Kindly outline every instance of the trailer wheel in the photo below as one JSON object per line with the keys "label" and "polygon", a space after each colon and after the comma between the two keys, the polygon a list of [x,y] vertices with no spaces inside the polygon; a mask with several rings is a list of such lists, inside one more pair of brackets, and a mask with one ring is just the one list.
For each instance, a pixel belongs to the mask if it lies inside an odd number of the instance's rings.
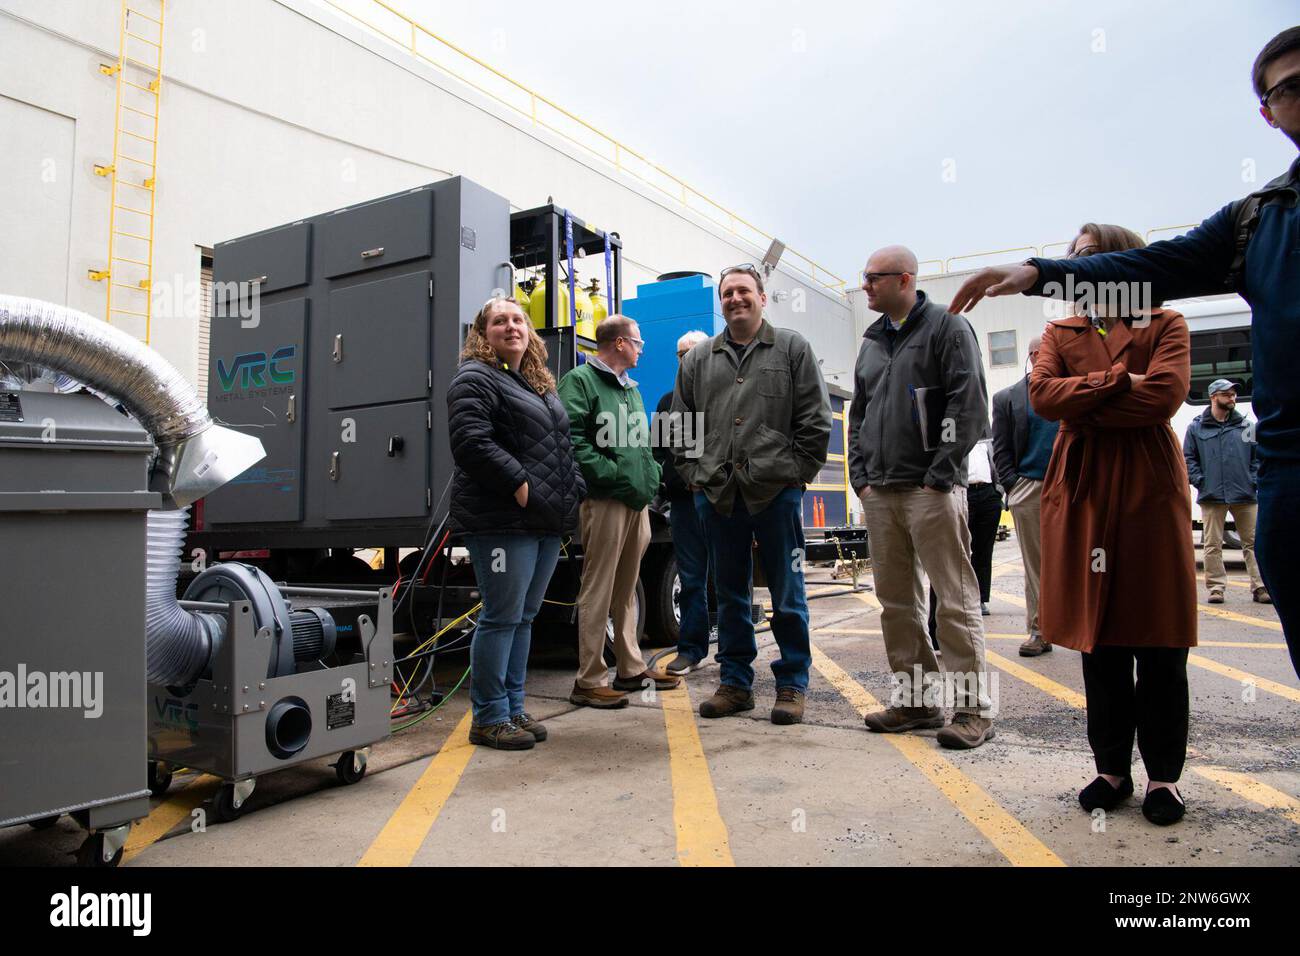
{"label": "trailer wheel", "polygon": [[29,821],[28,826],[33,829],[39,831],[44,831],[54,826],[60,819],[60,815],[56,815]]}
{"label": "trailer wheel", "polygon": [[[644,641],[646,630],[647,602],[646,590],[638,577],[634,599],[637,623],[636,636],[639,645]],[[611,614],[606,623],[606,639],[603,654],[604,660],[607,666],[616,666],[617,660],[614,650],[614,622]]]}
{"label": "trailer wheel", "polygon": [[674,646],[679,642],[681,617],[680,600],[681,584],[674,555],[670,551],[656,567],[650,578],[650,595],[651,629],[664,646]]}
{"label": "trailer wheel", "polygon": [[124,846],[119,848],[112,858],[106,861],[103,857],[105,834],[101,833],[95,833],[89,835],[76,852],[76,861],[79,866],[95,868],[111,868],[116,867],[120,864],[124,854]]}

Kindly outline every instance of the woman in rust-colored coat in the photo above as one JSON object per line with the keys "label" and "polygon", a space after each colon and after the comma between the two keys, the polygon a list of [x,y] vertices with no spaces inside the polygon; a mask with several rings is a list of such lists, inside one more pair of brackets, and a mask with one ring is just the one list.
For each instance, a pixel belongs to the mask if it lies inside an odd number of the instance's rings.
{"label": "woman in rust-colored coat", "polygon": [[[1186,667],[1188,648],[1196,645],[1195,572],[1187,475],[1180,445],[1168,421],[1189,394],[1189,332],[1181,314],[1163,308],[1123,316],[1113,305],[1049,323],[1029,382],[1030,402],[1040,416],[1061,421],[1042,491],[1041,627],[1048,641],[1082,652],[1089,736],[1099,777],[1079,794],[1085,810],[1111,809],[1134,792],[1130,771],[1134,733],[1150,780],[1142,811],[1153,823],[1166,824],[1181,818],[1185,808],[1176,787],[1185,760],[1189,709]],[[1137,247],[1143,240],[1121,227],[1086,224],[1070,247],[1074,256]]]}

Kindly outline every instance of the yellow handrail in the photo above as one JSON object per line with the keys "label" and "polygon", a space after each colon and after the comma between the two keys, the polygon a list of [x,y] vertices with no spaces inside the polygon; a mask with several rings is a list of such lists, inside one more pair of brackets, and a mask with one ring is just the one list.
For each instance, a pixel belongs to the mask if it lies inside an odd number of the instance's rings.
{"label": "yellow handrail", "polygon": [[[618,169],[656,188],[709,221],[742,238],[755,241],[735,228],[739,224],[770,243],[773,237],[635,150],[563,107],[426,27],[382,0],[366,0],[402,21],[409,27],[409,41],[393,35],[333,0],[322,0],[329,6],[421,59],[578,146],[611,163]],[[498,78],[528,97],[528,108],[522,108],[418,50],[418,34],[423,34]],[[613,151],[607,156],[537,115],[539,102],[589,131]],[[843,290],[845,281],[809,257],[787,246],[785,252],[800,262],[787,264],[824,287]],[[677,186],[671,190],[629,167],[626,162],[627,156],[634,159]],[[726,216],[725,221],[708,214],[691,201],[691,196]]]}
{"label": "yellow handrail", "polygon": [[1158,227],[1147,230],[1143,238],[1149,243],[1153,234],[1158,232],[1177,231],[1183,231],[1196,227],[1198,223]]}
{"label": "yellow handrail", "polygon": [[1037,247],[1031,246],[1023,246],[1004,249],[991,250],[987,252],[977,253],[951,257],[945,260],[945,272],[951,272],[951,263],[958,260],[965,259],[978,258],[984,256],[1006,254],[1027,251],[1037,255],[1038,251]]}

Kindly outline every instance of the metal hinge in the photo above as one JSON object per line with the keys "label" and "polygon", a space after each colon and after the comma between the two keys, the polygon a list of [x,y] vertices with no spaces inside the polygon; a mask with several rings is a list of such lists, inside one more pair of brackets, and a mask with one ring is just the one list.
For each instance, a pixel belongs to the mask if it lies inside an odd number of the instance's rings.
{"label": "metal hinge", "polygon": [[428,282],[428,288],[429,298],[433,298],[433,280],[431,277]]}
{"label": "metal hinge", "polygon": [[432,425],[432,420],[431,411],[426,411],[426,429],[431,431]]}
{"label": "metal hinge", "polygon": [[431,489],[426,487],[426,508],[431,507]]}
{"label": "metal hinge", "polygon": [[427,376],[427,386],[431,391],[432,387],[432,370],[429,370]]}

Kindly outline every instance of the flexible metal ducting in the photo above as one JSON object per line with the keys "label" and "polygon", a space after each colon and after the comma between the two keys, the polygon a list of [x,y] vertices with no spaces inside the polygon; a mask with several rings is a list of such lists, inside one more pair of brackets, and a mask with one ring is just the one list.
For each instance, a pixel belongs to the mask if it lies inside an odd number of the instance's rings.
{"label": "flexible metal ducting", "polygon": [[177,581],[189,511],[188,507],[177,511],[152,511],[148,513],[147,546],[146,655],[148,681],[163,685],[186,685],[203,673],[224,633],[224,620],[218,616],[187,611],[179,606],[176,595]]}
{"label": "flexible metal ducting", "polygon": [[196,391],[174,366],[132,336],[84,313],[35,299],[0,295],[0,359],[63,373],[120,402],[154,438],[159,453],[150,477],[150,489],[162,493],[167,510],[149,512],[148,521],[146,636],[148,679],[166,685],[187,683],[203,672],[221,635],[221,625],[215,616],[188,612],[177,604],[176,588],[189,504],[219,487],[265,457],[259,440],[214,424]]}
{"label": "flexible metal ducting", "polygon": [[265,456],[259,440],[214,424],[197,392],[173,365],[132,336],[85,313],[30,298],[0,295],[0,359],[62,372],[121,402],[152,436],[160,451],[151,476],[151,489],[163,493],[166,507],[173,508],[192,503],[229,481]]}

